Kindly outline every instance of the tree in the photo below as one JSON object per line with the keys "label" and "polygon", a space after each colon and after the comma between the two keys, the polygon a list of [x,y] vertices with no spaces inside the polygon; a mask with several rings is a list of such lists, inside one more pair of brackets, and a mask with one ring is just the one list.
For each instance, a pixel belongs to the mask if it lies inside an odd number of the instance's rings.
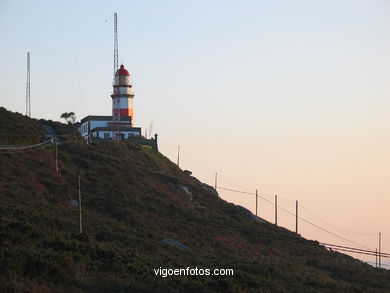
{"label": "tree", "polygon": [[74,112],[68,112],[70,113],[65,112],[61,114],[60,118],[66,119],[64,120],[69,124],[74,124],[76,120],[76,116]]}

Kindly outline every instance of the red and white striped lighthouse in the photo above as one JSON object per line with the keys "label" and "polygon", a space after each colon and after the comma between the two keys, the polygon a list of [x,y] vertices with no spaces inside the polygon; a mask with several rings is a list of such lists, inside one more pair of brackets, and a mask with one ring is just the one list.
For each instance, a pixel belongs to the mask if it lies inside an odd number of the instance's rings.
{"label": "red and white striped lighthouse", "polygon": [[127,119],[121,119],[130,117],[130,127],[133,127],[133,121],[134,117],[133,110],[133,99],[134,95],[132,89],[132,84],[130,80],[130,75],[129,73],[122,64],[115,74],[113,85],[112,104],[112,113],[114,122],[118,124],[123,124],[119,121],[129,120]]}

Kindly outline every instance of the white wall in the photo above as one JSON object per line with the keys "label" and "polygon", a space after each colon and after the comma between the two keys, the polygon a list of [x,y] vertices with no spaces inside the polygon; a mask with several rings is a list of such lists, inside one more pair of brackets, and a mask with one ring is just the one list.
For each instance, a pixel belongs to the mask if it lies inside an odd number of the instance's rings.
{"label": "white wall", "polygon": [[[118,108],[124,109],[128,109],[132,107],[129,106],[132,106],[132,99],[130,98],[124,97],[120,97],[122,98],[114,98],[113,101],[113,109]],[[119,100],[118,102],[116,101]]]}
{"label": "white wall", "polygon": [[113,93],[116,94],[132,94],[132,88],[130,87],[125,86],[121,86],[120,88],[116,87],[113,89]]}

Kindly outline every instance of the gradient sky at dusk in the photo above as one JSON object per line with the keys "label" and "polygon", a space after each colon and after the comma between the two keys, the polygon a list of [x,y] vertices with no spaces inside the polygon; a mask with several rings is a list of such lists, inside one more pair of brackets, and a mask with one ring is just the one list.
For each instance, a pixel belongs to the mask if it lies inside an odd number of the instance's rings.
{"label": "gradient sky at dusk", "polygon": [[[154,129],[159,135],[161,152],[176,162],[177,145],[181,146],[181,167],[193,171],[194,175],[206,183],[213,184],[215,171],[222,175],[217,179],[221,186],[252,192],[257,188],[270,201],[276,193],[283,207],[294,212],[296,199],[302,204],[301,216],[335,233],[372,249],[377,248],[377,232],[383,232],[383,250],[390,253],[390,229],[389,224],[390,194],[390,3],[384,0],[312,1],[308,0],[250,1],[203,0],[191,1],[14,1],[0,0],[0,105],[13,111],[25,113],[26,52],[31,51],[32,117],[59,120],[60,113],[73,110],[79,119],[89,114],[111,115],[111,87],[113,71],[113,13],[118,12],[119,34],[119,58],[131,73],[135,91],[135,124],[147,129],[153,120]],[[353,245],[303,223],[299,229],[304,236],[326,242]],[[254,210],[255,198],[220,190],[222,198]],[[260,215],[273,222],[273,206],[259,200]],[[294,230],[295,219],[280,211],[279,224]]]}

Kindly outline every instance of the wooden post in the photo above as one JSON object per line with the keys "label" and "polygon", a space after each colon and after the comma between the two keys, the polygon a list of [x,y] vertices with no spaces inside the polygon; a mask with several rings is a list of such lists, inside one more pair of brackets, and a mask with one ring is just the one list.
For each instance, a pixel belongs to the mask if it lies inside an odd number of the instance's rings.
{"label": "wooden post", "polygon": [[256,188],[256,216],[258,216],[258,191]]}
{"label": "wooden post", "polygon": [[378,263],[380,269],[381,267],[381,231],[379,234],[379,248]]}
{"label": "wooden post", "polygon": [[277,195],[275,195],[275,225],[277,225]]}
{"label": "wooden post", "polygon": [[215,190],[217,190],[217,173],[215,173]]}
{"label": "wooden post", "polygon": [[180,158],[180,144],[178,147],[177,161],[177,165],[179,168]]}
{"label": "wooden post", "polygon": [[57,139],[55,136],[54,140],[55,138],[55,158],[56,170],[57,174],[59,172],[58,163],[58,152],[57,143]]}
{"label": "wooden post", "polygon": [[298,235],[298,202],[296,199],[296,232]]}
{"label": "wooden post", "polygon": [[376,247],[375,256],[376,256],[375,261],[375,266],[377,269],[378,265],[378,250]]}
{"label": "wooden post", "polygon": [[79,208],[79,231],[81,235],[83,233],[82,226],[82,215],[81,198],[81,193],[80,174],[78,177],[78,190],[79,200],[78,204]]}

